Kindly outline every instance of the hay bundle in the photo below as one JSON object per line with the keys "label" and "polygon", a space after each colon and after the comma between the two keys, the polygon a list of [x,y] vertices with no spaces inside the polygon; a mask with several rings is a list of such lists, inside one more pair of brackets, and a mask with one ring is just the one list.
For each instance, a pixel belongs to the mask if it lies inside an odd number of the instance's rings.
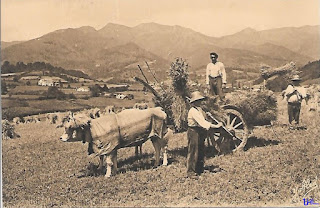
{"label": "hay bundle", "polygon": [[291,74],[287,74],[283,75],[276,75],[267,80],[266,84],[266,88],[274,92],[280,92],[284,90],[291,82]]}
{"label": "hay bundle", "polygon": [[244,92],[231,93],[231,98],[227,100],[227,104],[233,105],[239,108],[244,118],[249,126],[264,125],[270,124],[270,122],[276,120],[277,116],[277,101],[275,95],[271,91],[255,92],[250,92],[242,91]]}
{"label": "hay bundle", "polygon": [[295,69],[295,63],[293,62],[289,62],[291,63],[288,63],[283,66],[277,68],[273,68],[264,66],[261,67],[261,76],[265,79],[267,79],[275,75],[280,75],[285,74]]}
{"label": "hay bundle", "polygon": [[171,84],[165,88],[166,90],[158,93],[159,95],[154,101],[156,106],[160,106],[164,108],[169,120],[169,124],[173,125],[176,132],[181,132],[187,130],[187,117],[188,111],[190,107],[186,97],[190,97],[188,82],[188,63],[184,59],[180,58],[176,58],[174,62],[172,62],[170,68],[169,72],[169,76],[171,80]]}
{"label": "hay bundle", "polygon": [[298,73],[296,70],[296,66],[294,62],[291,62],[283,66],[277,68],[273,68],[266,66],[261,66],[261,77],[266,80],[267,80],[266,84],[266,88],[275,92],[279,92],[285,89],[291,81],[291,79],[293,75]]}
{"label": "hay bundle", "polygon": [[186,130],[187,128],[187,117],[188,111],[190,107],[188,102],[185,98],[189,96],[185,94],[186,93],[181,94],[172,87],[169,87],[166,91],[161,94],[161,100],[154,100],[156,106],[162,106],[165,110],[167,114],[169,120],[169,124],[172,124],[174,127],[176,132],[181,132]]}
{"label": "hay bundle", "polygon": [[15,130],[14,126],[10,124],[8,120],[4,120],[3,122],[2,120],[2,139],[9,139],[20,138],[20,134],[19,136],[15,131]]}

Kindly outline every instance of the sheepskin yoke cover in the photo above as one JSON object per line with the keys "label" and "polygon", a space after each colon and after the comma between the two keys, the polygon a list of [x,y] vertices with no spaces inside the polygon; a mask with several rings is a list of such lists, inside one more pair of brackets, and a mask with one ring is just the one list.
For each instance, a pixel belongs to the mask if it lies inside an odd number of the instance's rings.
{"label": "sheepskin yoke cover", "polygon": [[[151,108],[143,110],[135,109],[128,109],[123,111],[118,114],[112,114],[106,115],[96,119],[91,120],[91,132],[93,140],[100,140],[102,144],[102,148],[98,149],[99,155],[103,155],[108,154],[117,147],[120,148],[128,146],[131,146],[140,141],[143,137],[147,138],[151,138],[156,136],[162,139],[167,130],[165,121],[167,116],[165,112],[159,107],[156,108]],[[94,152],[97,152],[96,148]]]}

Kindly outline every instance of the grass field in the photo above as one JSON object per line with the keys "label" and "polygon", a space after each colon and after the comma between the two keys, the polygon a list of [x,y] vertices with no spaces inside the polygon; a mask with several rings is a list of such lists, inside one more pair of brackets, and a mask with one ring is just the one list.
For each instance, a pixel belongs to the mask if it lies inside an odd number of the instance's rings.
{"label": "grass field", "polygon": [[143,157],[139,160],[134,157],[134,148],[121,149],[118,153],[119,171],[117,175],[107,179],[102,176],[82,177],[89,163],[97,164],[98,159],[88,157],[86,152],[87,146],[80,143],[65,143],[58,141],[63,130],[45,122],[16,125],[16,132],[21,135],[20,139],[2,140],[3,188],[3,202],[5,207],[91,207],[114,206],[118,207],[129,206],[205,206],[303,206],[303,198],[313,198],[316,202],[320,203],[320,175],[319,113],[308,111],[307,107],[303,105],[301,123],[307,126],[307,130],[290,130],[283,124],[287,123],[285,102],[279,99],[279,115],[277,125],[270,127],[266,126],[255,128],[244,151],[223,156],[217,156],[212,149],[206,149],[206,170],[197,180],[186,178],[186,165],[187,141],[185,133],[175,134],[169,143],[169,165],[165,167],[151,168],[154,161],[152,144],[149,140],[143,146]]}

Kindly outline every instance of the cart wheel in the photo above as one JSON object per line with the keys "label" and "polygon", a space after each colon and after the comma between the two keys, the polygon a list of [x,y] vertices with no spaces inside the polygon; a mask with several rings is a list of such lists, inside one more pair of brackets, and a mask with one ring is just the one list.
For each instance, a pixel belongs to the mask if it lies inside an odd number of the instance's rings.
{"label": "cart wheel", "polygon": [[226,129],[230,131],[234,136],[232,139],[233,139],[234,146],[233,147],[233,151],[243,150],[247,142],[249,131],[247,124],[244,119],[242,115],[239,111],[232,109],[225,109],[225,125]]}

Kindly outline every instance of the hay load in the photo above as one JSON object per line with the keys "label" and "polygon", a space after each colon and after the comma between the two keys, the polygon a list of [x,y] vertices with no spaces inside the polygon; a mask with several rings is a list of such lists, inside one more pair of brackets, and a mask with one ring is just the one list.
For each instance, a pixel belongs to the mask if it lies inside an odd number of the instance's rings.
{"label": "hay load", "polygon": [[283,66],[276,68],[272,68],[269,66],[262,66],[261,69],[261,76],[265,79],[267,79],[273,76],[278,75],[282,75],[287,73],[290,72],[295,69],[296,65],[294,62],[289,62],[291,63],[288,63]]}
{"label": "hay load", "polygon": [[277,101],[276,97],[272,91],[254,92],[250,92],[244,91],[240,92],[239,91],[231,93],[230,99],[227,99],[227,104],[232,105],[238,107],[244,118],[249,126],[267,125],[276,120],[277,118]]}
{"label": "hay load", "polygon": [[298,74],[298,71],[296,71],[296,64],[293,62],[291,62],[277,68],[272,68],[269,66],[262,66],[261,69],[261,76],[265,81],[266,79],[266,85],[265,83],[266,88],[275,92],[279,92],[283,90],[287,87],[290,82],[291,78],[294,74]]}

